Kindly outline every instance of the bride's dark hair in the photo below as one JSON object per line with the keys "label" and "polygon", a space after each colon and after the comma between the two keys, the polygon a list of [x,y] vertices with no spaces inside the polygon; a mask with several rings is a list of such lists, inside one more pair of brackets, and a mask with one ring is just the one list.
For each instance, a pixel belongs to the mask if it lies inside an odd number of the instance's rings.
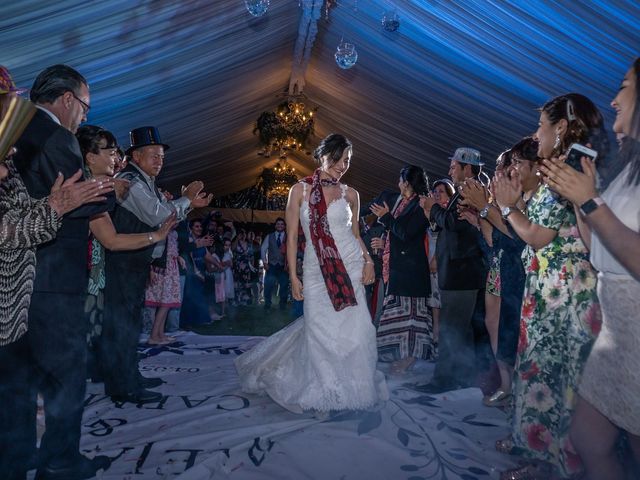
{"label": "bride's dark hair", "polygon": [[319,145],[315,150],[313,155],[315,160],[318,165],[322,165],[322,157],[328,155],[331,165],[339,161],[346,149],[352,149],[352,145],[351,141],[341,134],[332,133],[323,139]]}

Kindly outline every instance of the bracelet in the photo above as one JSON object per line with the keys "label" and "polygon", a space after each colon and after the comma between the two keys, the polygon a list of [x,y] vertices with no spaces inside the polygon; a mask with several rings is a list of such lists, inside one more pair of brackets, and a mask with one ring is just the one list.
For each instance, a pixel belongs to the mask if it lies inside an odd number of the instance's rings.
{"label": "bracelet", "polygon": [[365,261],[365,264],[374,264],[374,262],[372,261]]}
{"label": "bracelet", "polygon": [[157,243],[154,240],[152,233],[149,233],[148,236],[149,243],[152,244]]}

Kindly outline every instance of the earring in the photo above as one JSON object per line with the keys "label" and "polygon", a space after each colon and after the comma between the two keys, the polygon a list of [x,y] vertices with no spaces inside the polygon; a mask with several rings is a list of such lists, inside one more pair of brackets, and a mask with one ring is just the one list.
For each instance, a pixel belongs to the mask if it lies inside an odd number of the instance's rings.
{"label": "earring", "polygon": [[553,145],[554,150],[559,148],[561,145],[561,141],[560,136],[561,135],[557,134],[555,140],[554,147]]}

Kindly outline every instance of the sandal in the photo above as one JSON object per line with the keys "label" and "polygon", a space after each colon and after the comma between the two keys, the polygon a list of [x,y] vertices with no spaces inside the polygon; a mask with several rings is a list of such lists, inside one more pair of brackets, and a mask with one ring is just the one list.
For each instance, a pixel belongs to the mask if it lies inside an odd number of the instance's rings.
{"label": "sandal", "polygon": [[552,477],[550,469],[534,464],[530,463],[523,466],[502,472],[500,475],[500,480],[547,480]]}
{"label": "sandal", "polygon": [[510,402],[512,394],[499,389],[490,396],[483,398],[483,404],[488,407],[502,407],[507,406]]}
{"label": "sandal", "polygon": [[510,454],[514,449],[514,445],[513,440],[511,436],[504,439],[498,440],[495,443],[495,448],[498,452],[506,454]]}

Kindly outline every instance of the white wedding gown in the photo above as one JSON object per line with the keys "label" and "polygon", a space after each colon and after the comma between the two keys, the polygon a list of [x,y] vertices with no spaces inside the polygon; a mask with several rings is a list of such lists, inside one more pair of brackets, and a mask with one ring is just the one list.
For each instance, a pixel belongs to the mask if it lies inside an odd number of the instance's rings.
{"label": "white wedding gown", "polygon": [[[351,280],[358,304],[336,312],[329,298],[309,232],[309,208],[307,199],[302,202],[300,220],[307,240],[304,258],[303,281],[303,316],[237,358],[235,362],[243,391],[247,393],[266,394],[283,407],[297,413],[307,410],[326,412],[333,410],[360,410],[369,408],[388,397],[384,375],[376,369],[377,355],[376,334],[367,305],[364,289],[361,280],[364,262],[360,245],[352,233],[352,211],[345,197],[346,186],[342,185],[342,196],[329,204],[327,214],[330,230]],[[307,185],[303,183],[306,199]]]}

